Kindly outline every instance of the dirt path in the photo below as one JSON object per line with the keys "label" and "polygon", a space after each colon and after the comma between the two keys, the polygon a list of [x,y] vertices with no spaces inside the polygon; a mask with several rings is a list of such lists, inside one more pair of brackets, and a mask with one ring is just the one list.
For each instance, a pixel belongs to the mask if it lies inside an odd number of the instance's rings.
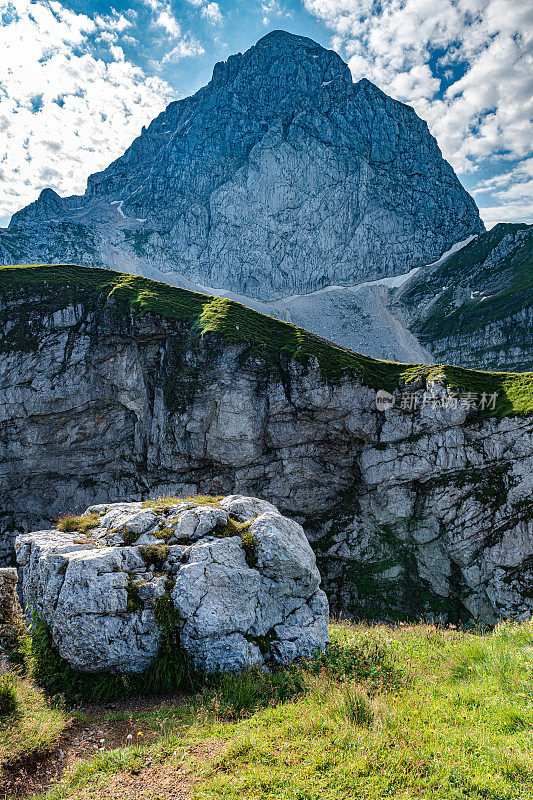
{"label": "dirt path", "polygon": [[189,800],[193,788],[196,782],[187,765],[189,758],[204,761],[209,761],[215,758],[223,747],[223,743],[215,740],[208,740],[191,748],[184,753],[180,762],[146,765],[134,772],[121,772],[108,776],[103,785],[97,788],[92,787],[88,793],[83,795],[83,800],[142,800]]}
{"label": "dirt path", "polygon": [[[77,762],[95,755],[100,752],[126,747],[134,743],[150,744],[162,735],[156,730],[143,730],[143,725],[135,716],[158,708],[164,702],[180,703],[181,696],[172,698],[142,699],[114,703],[106,706],[82,708],[86,719],[76,720],[66,729],[53,749],[29,755],[4,765],[0,775],[0,800],[23,800],[35,793],[41,792],[61,780],[66,770]],[[186,788],[185,771],[178,766],[161,764],[152,767],[147,763],[140,774],[120,773],[109,776],[109,788],[103,793],[92,793],[91,797],[110,800],[114,797],[135,800],[143,798],[170,798],[174,800],[184,800],[189,797]],[[161,790],[159,794],[146,793],[156,777]],[[206,752],[214,748],[214,743],[207,743]]]}

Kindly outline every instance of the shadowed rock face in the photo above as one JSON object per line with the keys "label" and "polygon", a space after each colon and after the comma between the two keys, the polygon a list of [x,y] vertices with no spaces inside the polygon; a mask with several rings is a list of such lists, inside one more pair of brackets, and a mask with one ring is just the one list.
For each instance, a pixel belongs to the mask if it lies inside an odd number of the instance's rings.
{"label": "shadowed rock face", "polygon": [[84,534],[53,530],[30,533],[17,538],[17,555],[21,569],[24,600],[49,625],[53,641],[61,656],[73,667],[87,671],[140,672],[151,665],[159,649],[163,633],[157,603],[165,602],[166,621],[195,668],[208,673],[220,670],[233,671],[267,663],[286,663],[298,658],[309,658],[328,643],[328,602],[320,583],[315,557],[300,525],[282,516],[274,506],[256,498],[229,496],[212,503],[180,502],[147,509],[140,503],[101,504],[88,509],[96,524]]}
{"label": "shadowed rock face", "polygon": [[[490,622],[501,616],[521,617],[533,611],[533,537],[531,504],[533,435],[531,417],[481,418],[464,405],[422,405],[424,390],[445,398],[450,394],[442,376],[398,388],[394,407],[380,412],[375,405],[375,380],[342,375],[327,380],[314,357],[304,361],[278,353],[274,364],[253,339],[232,344],[216,333],[200,336],[183,322],[124,310],[115,292],[105,307],[69,301],[51,289],[21,287],[13,306],[30,315],[19,340],[12,313],[0,332],[2,346],[0,410],[0,477],[3,558],[8,559],[15,533],[49,526],[59,515],[112,499],[139,500],[148,496],[241,493],[265,499],[302,524],[312,544],[334,614],[387,617],[428,613],[451,619],[475,616]],[[279,324],[263,316],[261,324],[274,332]],[[415,392],[419,408],[405,401]]]}
{"label": "shadowed rock face", "polygon": [[215,65],[211,82],[193,96],[171,103],[132,144],[125,154],[102,172],[91,176],[84,196],[61,199],[51,190],[14,216],[8,231],[0,233],[1,263],[75,262],[91,266],[111,266],[151,275],[150,269],[179,274],[195,282],[265,300],[314,291],[331,284],[348,285],[408,272],[411,268],[434,261],[454,243],[484,229],[474,202],[461,186],[426,127],[411,108],[389,98],[366,79],[353,84],[348,67],[337,54],[304,37],[275,30],[247,51]]}

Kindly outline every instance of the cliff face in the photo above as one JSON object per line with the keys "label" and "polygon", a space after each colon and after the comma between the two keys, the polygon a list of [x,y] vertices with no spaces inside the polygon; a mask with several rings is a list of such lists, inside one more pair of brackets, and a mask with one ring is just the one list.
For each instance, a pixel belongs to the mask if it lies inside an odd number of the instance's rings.
{"label": "cliff face", "polygon": [[91,176],[84,196],[62,198],[47,188],[37,201],[15,215],[7,231],[0,232],[0,263],[75,263],[116,268],[154,277],[153,270],[182,276],[197,283],[265,300],[312,292],[333,284],[349,285],[408,272],[413,267],[434,261],[452,244],[484,229],[474,202],[461,185],[422,120],[409,107],[390,99],[366,79],[354,84],[347,66],[337,54],[306,38],[276,30],[245,52],[216,65],[210,83],[191,97],[170,104],[132,144],[125,154],[102,172]]}
{"label": "cliff face", "polygon": [[533,226],[524,224],[499,224],[438,265],[420,270],[397,294],[394,303],[409,320],[411,329],[431,352],[436,360],[480,368],[496,369],[531,370],[533,366]]}
{"label": "cliff face", "polygon": [[[490,374],[448,367],[411,367],[367,359],[226,300],[198,295],[130,276],[77,268],[8,268],[0,270],[0,347],[1,351],[0,458],[3,557],[7,560],[15,532],[46,525],[64,511],[78,511],[109,498],[135,500],[171,493],[242,493],[263,497],[303,524],[314,549],[333,611],[359,616],[436,613],[448,618],[518,616],[533,612],[533,527],[530,496],[533,472],[532,375]],[[395,405],[382,411],[375,406],[378,388],[393,394]]]}

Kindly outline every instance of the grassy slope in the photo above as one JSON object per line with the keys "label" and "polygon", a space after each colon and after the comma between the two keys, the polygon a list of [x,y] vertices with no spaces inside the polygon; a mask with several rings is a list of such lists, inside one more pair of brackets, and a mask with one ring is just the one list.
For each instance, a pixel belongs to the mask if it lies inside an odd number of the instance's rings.
{"label": "grassy slope", "polygon": [[13,716],[5,717],[0,717],[0,768],[5,762],[54,747],[61,733],[71,723],[71,716],[65,711],[58,707],[52,707],[44,695],[43,691],[39,689],[27,678],[14,676],[15,686],[20,705],[18,713]]}
{"label": "grassy slope", "polygon": [[421,366],[382,361],[355,353],[290,324],[273,319],[225,298],[213,297],[176,288],[144,278],[110,271],[69,265],[27,265],[0,268],[0,295],[19,301],[0,314],[0,321],[7,316],[17,323],[9,334],[10,341],[0,342],[0,350],[11,348],[16,344],[15,336],[26,347],[33,334],[36,348],[39,341],[36,319],[41,315],[64,307],[73,302],[97,305],[109,304],[142,313],[152,313],[168,320],[181,321],[194,334],[201,336],[213,332],[229,343],[249,345],[249,352],[263,357],[274,364],[280,364],[280,359],[317,360],[326,380],[338,380],[345,376],[353,376],[372,388],[394,390],[399,382],[444,373],[450,384],[460,391],[498,392],[498,401],[493,415],[500,416],[533,413],[533,373],[492,373],[447,366]]}
{"label": "grassy slope", "polygon": [[[407,305],[413,305],[431,298],[447,287],[437,302],[432,305],[430,313],[413,327],[425,342],[455,333],[463,334],[476,331],[490,323],[513,315],[531,304],[533,296],[533,227],[525,224],[507,224],[501,223],[485,233],[445,261],[439,268],[425,276],[423,282],[415,282],[402,296],[402,301]],[[504,262],[485,263],[494,249],[498,246],[504,237],[522,230],[529,230],[529,234],[519,246],[515,246]],[[454,303],[455,293],[459,287],[485,292],[488,296],[483,300],[481,295],[472,299],[468,298],[456,309]]]}
{"label": "grassy slope", "polygon": [[[230,720],[221,697],[196,698],[184,703],[163,702],[160,706],[136,717],[141,740],[158,731],[157,743],[106,752],[73,767],[62,783],[47,794],[47,800],[98,800],[112,796],[118,798],[169,798],[174,796],[157,777],[174,776],[177,782],[187,773],[192,800],[255,800],[259,798],[282,800],[380,800],[391,797],[407,800],[527,800],[533,799],[533,757],[530,745],[533,728],[533,624],[527,623],[499,625],[493,633],[484,636],[424,625],[391,628],[338,625],[331,626],[332,638],[344,648],[356,647],[368,657],[358,662],[358,677],[325,672],[308,676],[307,688],[299,698],[266,708],[238,721]],[[374,718],[357,713],[354,697],[366,697]],[[383,670],[383,658],[402,674],[402,681],[386,679],[394,672]],[[208,759],[195,757],[202,747],[217,743]],[[149,786],[142,783],[145,770]],[[138,781],[132,794],[131,780]]]}

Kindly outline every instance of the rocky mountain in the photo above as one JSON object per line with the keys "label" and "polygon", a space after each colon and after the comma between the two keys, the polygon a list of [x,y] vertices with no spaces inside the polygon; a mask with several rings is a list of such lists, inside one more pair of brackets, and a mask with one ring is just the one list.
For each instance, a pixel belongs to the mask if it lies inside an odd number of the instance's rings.
{"label": "rocky mountain", "polygon": [[[0,263],[74,263],[125,270],[187,286],[186,280],[204,287],[267,301],[315,292],[330,286],[350,286],[402,274],[436,260],[456,242],[484,230],[475,203],[461,185],[425,125],[410,107],[391,99],[366,79],[353,84],[349,69],[337,54],[304,37],[274,30],[245,52],[215,65],[211,82],[194,95],[173,103],[147,127],[122,156],[101,172],[90,177],[84,195],[64,198],[46,188],[37,201],[15,214],[8,229],[0,232]],[[357,312],[348,327],[357,325]]]}
{"label": "rocky mountain", "polygon": [[533,612],[533,518],[531,502],[533,467],[533,374],[484,373],[456,367],[401,365],[365,357],[228,300],[193,293],[137,277],[81,267],[5,267],[0,270],[0,495],[2,555],[8,560],[16,533],[49,526],[59,515],[112,499],[133,501],[161,495],[231,494],[236,492],[263,498],[303,525],[314,551],[333,613],[392,619],[402,615],[431,614],[444,619],[523,617]]}
{"label": "rocky mountain", "polygon": [[533,364],[533,226],[524,224],[499,224],[489,231],[480,235],[455,254],[435,265],[422,269],[410,280],[397,290],[394,302],[410,322],[411,329],[431,352],[435,359],[468,366],[495,369],[532,370]]}

